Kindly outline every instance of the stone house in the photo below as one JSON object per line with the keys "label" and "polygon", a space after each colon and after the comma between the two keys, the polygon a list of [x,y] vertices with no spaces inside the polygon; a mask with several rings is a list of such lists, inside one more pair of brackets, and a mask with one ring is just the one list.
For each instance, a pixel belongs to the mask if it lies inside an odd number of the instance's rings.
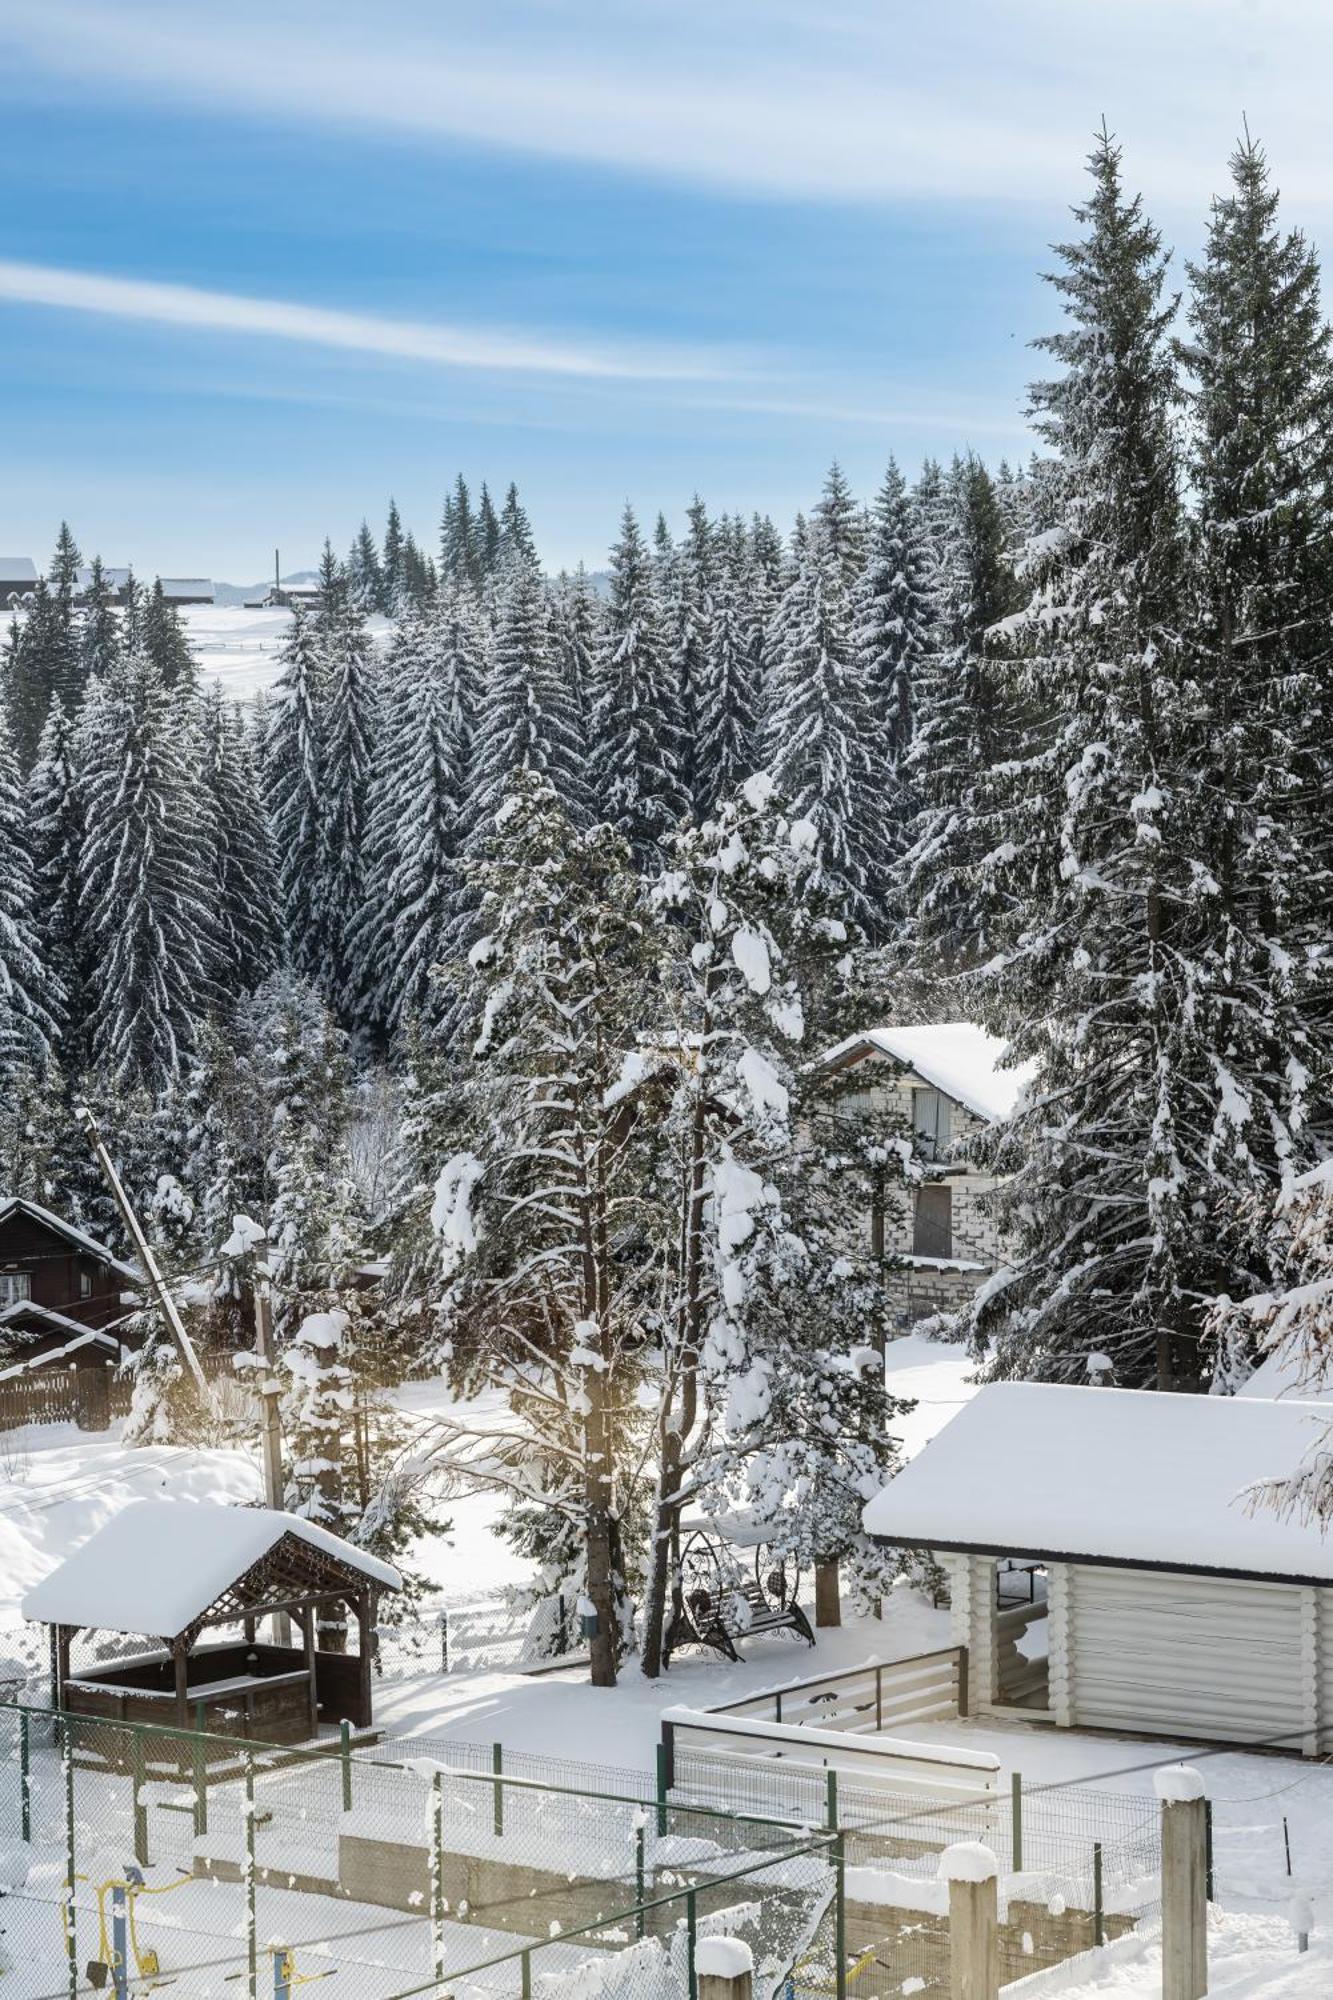
{"label": "stone house", "polygon": [[974,1023],[962,1022],[870,1029],[849,1038],[822,1056],[818,1067],[840,1077],[834,1112],[871,1110],[895,1120],[911,1148],[908,1186],[900,1186],[895,1170],[867,1215],[848,1219],[862,1245],[868,1237],[876,1254],[895,1260],[890,1279],[903,1328],[935,1313],[957,1310],[1005,1259],[992,1201],[999,1182],[968,1158],[973,1141],[1012,1112],[1031,1074],[1031,1065],[1002,1066],[1007,1044]]}

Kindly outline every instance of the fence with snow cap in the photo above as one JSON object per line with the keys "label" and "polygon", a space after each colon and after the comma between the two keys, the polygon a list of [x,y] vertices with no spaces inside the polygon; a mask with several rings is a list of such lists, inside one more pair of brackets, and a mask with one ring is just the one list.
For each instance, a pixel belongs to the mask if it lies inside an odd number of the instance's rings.
{"label": "fence with snow cap", "polygon": [[994,1851],[981,1842],[958,1842],[943,1851],[939,1864],[940,1875],[949,1884],[949,1931],[951,2000],[999,2000],[998,1862]]}
{"label": "fence with snow cap", "polygon": [[1207,1805],[1203,1778],[1197,1770],[1182,1763],[1163,1767],[1154,1776],[1154,1789],[1161,1804],[1163,2000],[1202,2000],[1208,1989],[1207,1960]]}

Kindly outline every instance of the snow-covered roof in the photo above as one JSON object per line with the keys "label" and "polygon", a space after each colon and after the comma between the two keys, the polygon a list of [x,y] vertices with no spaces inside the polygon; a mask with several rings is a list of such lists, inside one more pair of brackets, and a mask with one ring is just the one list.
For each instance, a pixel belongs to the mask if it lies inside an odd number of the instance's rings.
{"label": "snow-covered roof", "polygon": [[231,1585],[288,1535],[295,1536],[386,1589],[402,1588],[397,1570],[314,1523],[281,1511],[228,1506],[214,1501],[143,1500],[123,1508],[22,1599],[22,1616],[35,1621],[170,1638],[184,1631],[208,1611]]}
{"label": "snow-covered roof", "polygon": [[52,1327],[76,1334],[88,1331],[87,1323],[33,1299],[25,1299],[12,1302],[0,1309],[0,1332],[12,1324],[35,1318]]}
{"label": "snow-covered roof", "polygon": [[49,1349],[0,1370],[0,1381],[46,1368],[76,1351],[89,1346],[98,1346],[117,1356],[121,1353],[120,1343],[111,1335],[94,1329],[86,1329],[59,1347]]}
{"label": "snow-covered roof", "polygon": [[1028,1383],[987,1384],[863,1510],[866,1531],[893,1541],[936,1548],[1333,1583],[1333,1544],[1316,1525],[1248,1501],[1245,1493],[1259,1482],[1292,1474],[1329,1422],[1329,1408],[1320,1404]]}
{"label": "snow-covered roof", "polygon": [[883,1054],[911,1071],[923,1081],[989,1122],[998,1122],[1010,1116],[1035,1072],[1035,1063],[1025,1062],[1009,1068],[1003,1065],[1009,1044],[973,1022],[959,1021],[947,1023],[870,1029],[848,1038],[821,1057],[820,1066],[839,1064],[857,1052]]}
{"label": "snow-covered roof", "polygon": [[28,557],[0,556],[0,579],[7,583],[24,582],[37,582],[38,572],[32,560]]}
{"label": "snow-covered roof", "polygon": [[[123,590],[130,582],[132,571],[128,566],[111,567],[103,565],[101,574],[103,583],[108,590]],[[85,590],[91,586],[93,579],[93,571],[91,566],[81,566],[75,573],[76,589]]]}
{"label": "snow-covered roof", "polygon": [[20,1211],[53,1231],[85,1254],[106,1265],[132,1283],[142,1283],[142,1273],[133,1265],[117,1258],[99,1241],[55,1213],[24,1197],[0,1196],[0,1225],[12,1214]]}
{"label": "snow-covered roof", "polygon": [[165,597],[169,600],[182,597],[213,599],[214,585],[212,579],[193,577],[163,577],[158,579]]}

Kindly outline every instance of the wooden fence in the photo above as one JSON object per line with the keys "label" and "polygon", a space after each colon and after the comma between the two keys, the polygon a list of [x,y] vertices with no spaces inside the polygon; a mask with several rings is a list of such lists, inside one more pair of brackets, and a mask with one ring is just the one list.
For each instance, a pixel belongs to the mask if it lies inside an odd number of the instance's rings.
{"label": "wooden fence", "polygon": [[766,1720],[785,1725],[855,1733],[893,1731],[930,1721],[955,1719],[968,1714],[968,1659],[966,1646],[955,1646],[895,1661],[867,1665],[785,1685],[710,1708],[707,1713]]}
{"label": "wooden fence", "polygon": [[0,1432],[32,1425],[74,1424],[92,1430],[104,1428],[112,1417],[128,1414],[133,1385],[108,1371],[68,1369],[35,1371],[0,1380]]}

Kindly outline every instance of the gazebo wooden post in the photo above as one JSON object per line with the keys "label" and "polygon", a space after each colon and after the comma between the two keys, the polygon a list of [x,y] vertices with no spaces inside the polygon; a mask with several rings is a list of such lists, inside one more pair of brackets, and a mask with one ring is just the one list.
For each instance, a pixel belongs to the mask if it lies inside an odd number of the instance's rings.
{"label": "gazebo wooden post", "polygon": [[189,1728],[188,1681],[188,1646],[183,1634],[172,1640],[170,1649],[173,1662],[177,1726],[182,1730]]}
{"label": "gazebo wooden post", "polygon": [[73,1628],[63,1624],[54,1627],[54,1666],[57,1708],[64,1708],[67,1685],[70,1677]]}
{"label": "gazebo wooden post", "polygon": [[308,1680],[309,1724],[310,1734],[312,1738],[318,1733],[318,1693],[316,1647],[317,1607],[312,1601],[300,1615]]}
{"label": "gazebo wooden post", "polygon": [[356,1599],[359,1656],[358,1661],[358,1700],[359,1712],[356,1719],[359,1727],[368,1727],[371,1723],[373,1707],[372,1674],[372,1634],[374,1599],[372,1592],[364,1591]]}

